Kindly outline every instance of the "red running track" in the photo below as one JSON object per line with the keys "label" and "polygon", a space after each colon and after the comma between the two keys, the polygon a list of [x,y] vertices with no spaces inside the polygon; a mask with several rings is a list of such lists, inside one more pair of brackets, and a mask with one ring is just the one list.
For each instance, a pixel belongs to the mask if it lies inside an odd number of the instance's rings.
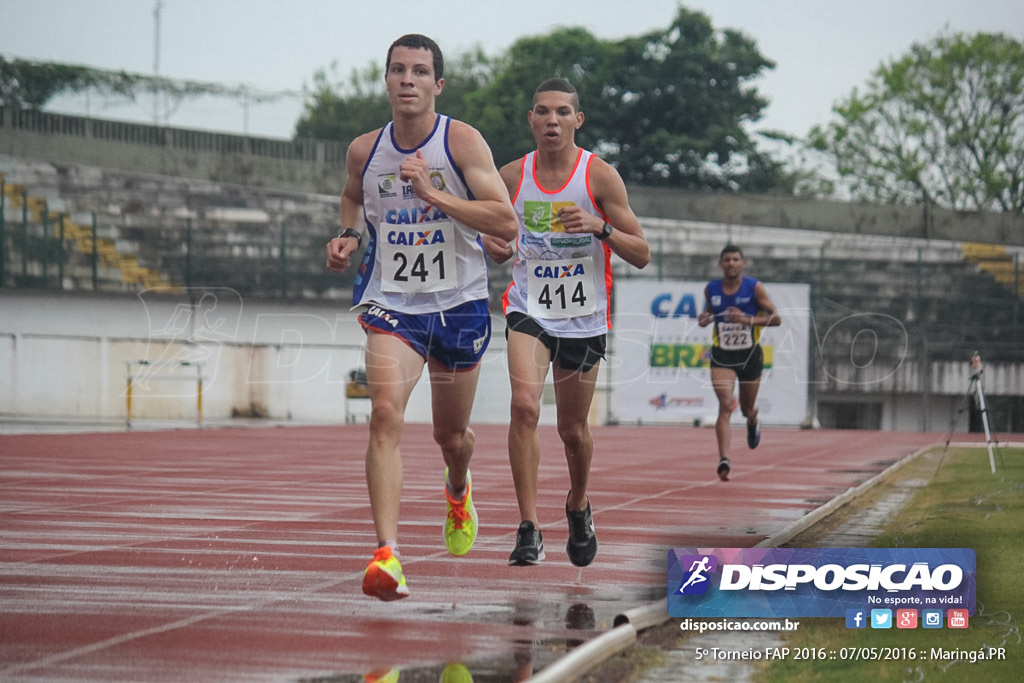
{"label": "red running track", "polygon": [[361,575],[375,545],[363,471],[366,425],[176,431],[0,437],[0,679],[22,681],[358,681],[372,669],[437,667],[462,661],[474,676],[519,680],[553,661],[575,644],[611,628],[615,614],[664,598],[666,550],[676,546],[750,547],[941,436],[911,433],[765,430],[760,448],[747,451],[740,427],[734,436],[733,475],[728,483],[717,480],[714,430],[685,427],[596,427],[591,496],[600,548],[594,565],[580,570],[565,557],[567,471],[554,428],[542,428],[540,512],[548,560],[538,567],[507,567],[518,520],[502,425],[477,427],[477,450],[472,463],[475,501],[482,525],[475,549],[465,558],[448,557],[442,541],[443,468],[428,425],[407,425],[403,443],[405,482],[400,539],[411,598],[384,604],[360,593]]}

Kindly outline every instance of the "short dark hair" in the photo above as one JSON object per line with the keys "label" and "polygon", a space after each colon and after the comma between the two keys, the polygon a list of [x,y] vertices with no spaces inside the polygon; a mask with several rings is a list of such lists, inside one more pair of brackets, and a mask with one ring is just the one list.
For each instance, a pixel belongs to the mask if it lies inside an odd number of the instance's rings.
{"label": "short dark hair", "polygon": [[435,81],[442,79],[444,70],[444,62],[442,52],[440,48],[434,40],[422,34],[406,34],[395,40],[389,47],[386,60],[385,72],[389,71],[393,51],[398,46],[416,49],[425,49],[431,51],[433,58],[433,66]]}
{"label": "short dark hair", "polygon": [[535,90],[534,97],[534,104],[538,95],[543,92],[554,91],[567,93],[571,95],[574,109],[579,112],[579,98],[577,90],[567,79],[560,77],[555,77],[544,80]]}
{"label": "short dark hair", "polygon": [[728,244],[720,251],[720,260],[728,253],[738,253],[742,260],[744,257],[742,250],[739,246],[732,244]]}

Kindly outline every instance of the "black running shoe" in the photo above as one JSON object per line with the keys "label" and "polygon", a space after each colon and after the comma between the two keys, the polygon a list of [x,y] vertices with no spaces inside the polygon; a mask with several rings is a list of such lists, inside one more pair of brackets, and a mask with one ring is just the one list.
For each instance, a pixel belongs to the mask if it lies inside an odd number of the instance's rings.
{"label": "black running shoe", "polygon": [[722,481],[728,481],[731,468],[729,460],[726,458],[722,458],[719,463],[717,469],[717,473]]}
{"label": "black running shoe", "polygon": [[586,509],[581,511],[574,511],[565,506],[569,529],[569,538],[567,542],[566,550],[570,560],[575,566],[583,567],[589,565],[596,556],[598,545],[592,517],[590,502],[588,501]]}
{"label": "black running shoe", "polygon": [[521,522],[517,531],[516,545],[509,558],[509,565],[526,566],[539,564],[545,557],[541,532],[535,527],[532,521],[527,520]]}
{"label": "black running shoe", "polygon": [[747,426],[747,441],[749,449],[754,449],[758,446],[761,436],[759,421],[752,425],[748,423]]}
{"label": "black running shoe", "polygon": [[[565,625],[568,630],[575,631],[591,631],[595,628],[596,624],[594,613],[590,606],[584,603],[575,603],[568,608],[565,618]],[[570,649],[580,646],[585,642],[585,638],[580,637],[566,638],[566,646]]]}

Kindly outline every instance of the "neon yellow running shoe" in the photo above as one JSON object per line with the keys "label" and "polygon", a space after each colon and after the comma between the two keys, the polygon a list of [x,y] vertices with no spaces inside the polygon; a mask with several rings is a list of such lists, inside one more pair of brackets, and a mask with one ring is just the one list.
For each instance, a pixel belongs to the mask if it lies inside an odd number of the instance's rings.
{"label": "neon yellow running shoe", "polygon": [[[447,485],[444,488],[447,505],[447,514],[444,526],[444,537],[446,546],[450,554],[456,556],[462,556],[467,554],[473,546],[477,535],[478,517],[472,501],[471,482],[471,476],[467,470],[466,492],[462,501],[454,501],[448,492]],[[448,480],[448,471],[446,467],[445,472],[445,480],[446,484]]]}
{"label": "neon yellow running shoe", "polygon": [[383,601],[390,601],[408,597],[409,592],[400,562],[393,554],[390,546],[384,546],[376,550],[364,573],[362,589],[365,594],[379,599]]}
{"label": "neon yellow running shoe", "polygon": [[473,683],[473,678],[470,672],[464,664],[460,663],[450,663],[445,666],[439,679],[439,683]]}

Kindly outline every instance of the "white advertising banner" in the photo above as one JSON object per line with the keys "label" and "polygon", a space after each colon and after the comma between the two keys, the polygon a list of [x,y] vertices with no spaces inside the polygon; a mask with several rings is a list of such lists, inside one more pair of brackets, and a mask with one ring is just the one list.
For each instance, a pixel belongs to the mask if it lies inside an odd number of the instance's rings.
{"label": "white advertising banner", "polygon": [[[614,310],[608,368],[611,391],[611,421],[621,423],[676,423],[715,420],[718,410],[718,403],[710,382],[709,353],[712,340],[712,326],[701,328],[696,318],[704,306],[704,282],[632,280],[619,279],[614,286]],[[760,421],[765,425],[799,425],[807,416],[808,390],[808,338],[810,326],[809,284],[764,283],[769,295],[782,318],[781,326],[764,328],[761,338],[765,362],[758,399]],[[744,421],[738,410],[733,415],[733,422]]]}

